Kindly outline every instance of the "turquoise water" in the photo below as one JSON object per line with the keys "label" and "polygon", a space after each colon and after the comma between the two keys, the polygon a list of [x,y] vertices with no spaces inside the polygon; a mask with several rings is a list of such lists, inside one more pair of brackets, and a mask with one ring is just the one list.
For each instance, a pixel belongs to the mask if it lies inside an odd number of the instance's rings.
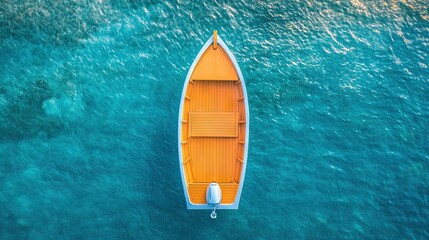
{"label": "turquoise water", "polygon": [[[341,239],[429,239],[429,16],[427,2],[419,0],[399,1],[217,1],[213,2],[97,0],[67,1],[42,0],[38,1],[10,0],[0,5],[0,239]],[[188,68],[213,29],[217,30],[237,58],[247,84],[251,117],[248,167],[239,211],[219,211],[218,220],[209,219],[209,211],[186,211],[179,169],[177,143],[177,118],[182,87]]]}

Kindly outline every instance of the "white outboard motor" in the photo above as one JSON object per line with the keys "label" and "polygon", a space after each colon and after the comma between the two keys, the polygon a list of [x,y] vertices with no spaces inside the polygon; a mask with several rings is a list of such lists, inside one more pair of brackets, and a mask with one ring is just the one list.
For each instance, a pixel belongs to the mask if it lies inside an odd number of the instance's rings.
{"label": "white outboard motor", "polygon": [[218,183],[214,182],[213,182],[208,185],[206,193],[206,200],[208,205],[211,206],[212,209],[211,218],[214,219],[217,217],[216,210],[219,205],[221,202],[222,198],[222,194],[221,189]]}

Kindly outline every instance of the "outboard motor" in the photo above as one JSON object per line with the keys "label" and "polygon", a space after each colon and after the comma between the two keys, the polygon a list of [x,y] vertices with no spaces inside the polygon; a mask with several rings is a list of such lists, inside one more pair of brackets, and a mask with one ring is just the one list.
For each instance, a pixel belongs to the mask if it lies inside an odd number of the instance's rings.
{"label": "outboard motor", "polygon": [[219,205],[221,202],[222,198],[222,194],[221,189],[218,183],[214,182],[213,182],[209,184],[206,193],[206,200],[208,205],[211,206],[212,210],[212,212],[210,215],[212,219],[215,219],[217,217],[216,210]]}

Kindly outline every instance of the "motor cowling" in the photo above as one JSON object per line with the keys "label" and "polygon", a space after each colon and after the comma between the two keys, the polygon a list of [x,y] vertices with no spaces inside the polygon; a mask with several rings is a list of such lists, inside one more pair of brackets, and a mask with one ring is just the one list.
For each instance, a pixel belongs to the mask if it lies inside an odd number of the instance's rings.
{"label": "motor cowling", "polygon": [[208,205],[211,206],[212,210],[211,216],[213,219],[216,218],[217,214],[216,213],[216,208],[218,207],[222,200],[222,194],[221,189],[218,183],[213,182],[208,185],[206,193],[206,200]]}
{"label": "motor cowling", "polygon": [[221,189],[218,183],[213,182],[208,185],[208,186],[206,194],[206,200],[208,204],[212,206],[216,206],[220,204],[221,203],[222,197]]}

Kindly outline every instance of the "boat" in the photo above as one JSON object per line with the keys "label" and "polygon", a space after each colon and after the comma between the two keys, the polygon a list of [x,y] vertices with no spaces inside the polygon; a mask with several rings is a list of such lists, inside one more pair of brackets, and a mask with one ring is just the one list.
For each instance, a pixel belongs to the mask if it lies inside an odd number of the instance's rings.
{"label": "boat", "polygon": [[217,218],[216,209],[238,209],[244,181],[248,155],[249,133],[249,109],[245,83],[237,61],[224,41],[214,31],[213,34],[198,53],[189,70],[185,80],[181,98],[178,121],[178,145],[180,169],[187,209],[205,209],[212,210],[210,217]]}

